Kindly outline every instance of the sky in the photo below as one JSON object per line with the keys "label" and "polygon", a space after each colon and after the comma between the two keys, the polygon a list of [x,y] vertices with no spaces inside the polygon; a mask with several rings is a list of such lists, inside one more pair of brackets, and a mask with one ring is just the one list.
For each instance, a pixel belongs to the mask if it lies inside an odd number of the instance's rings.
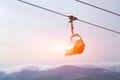
{"label": "sky", "polygon": [[[65,57],[65,49],[70,43],[70,38],[71,34],[69,19],[60,15],[49,12],[29,5],[20,2],[16,0],[0,0],[0,65],[9,65],[26,64],[30,64],[51,65],[59,64],[74,63],[89,63],[110,62],[120,62],[120,35],[115,33],[104,30],[101,29],[81,22],[77,21],[74,22],[75,32],[80,34],[85,43],[85,49],[83,53],[79,55],[77,55]],[[82,20],[83,20],[100,25],[104,27],[119,31],[120,33],[120,17],[94,8],[88,6],[77,2],[74,0],[24,0],[49,9],[57,11],[66,15],[73,15]],[[96,0],[84,0],[84,1],[98,6],[112,11],[120,14],[120,1],[118,0]]]}

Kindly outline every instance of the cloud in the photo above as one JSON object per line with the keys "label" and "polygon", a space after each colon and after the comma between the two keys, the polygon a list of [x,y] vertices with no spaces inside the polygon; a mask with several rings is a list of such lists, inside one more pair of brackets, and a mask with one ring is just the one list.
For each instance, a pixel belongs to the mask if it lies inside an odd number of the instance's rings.
{"label": "cloud", "polygon": [[119,80],[120,78],[120,63],[118,62],[114,63],[113,62],[109,63],[98,63],[100,64],[95,63],[77,64],[73,64],[57,65],[52,66],[36,65],[32,64],[26,65],[17,66],[8,68],[4,68],[0,70],[0,80],[49,80],[47,79],[52,80]]}
{"label": "cloud", "polygon": [[100,68],[114,71],[119,72],[120,72],[120,62],[105,62],[101,63],[87,63],[79,64],[75,64],[81,67],[85,67],[94,68]]}
{"label": "cloud", "polygon": [[5,72],[6,74],[10,74],[23,71],[24,70],[38,71],[43,71],[55,68],[55,66],[41,65],[32,64],[28,64],[26,65],[21,65],[12,67],[2,68],[1,67],[0,72]]}

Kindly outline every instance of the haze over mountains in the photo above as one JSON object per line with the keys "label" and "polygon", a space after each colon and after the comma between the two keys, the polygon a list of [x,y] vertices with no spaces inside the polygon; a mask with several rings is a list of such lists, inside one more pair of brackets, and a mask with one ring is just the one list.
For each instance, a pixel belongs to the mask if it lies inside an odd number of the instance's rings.
{"label": "haze over mountains", "polygon": [[0,72],[0,80],[120,80],[120,63],[103,63],[101,64],[71,64],[67,65],[55,66],[54,67],[52,66],[47,67],[38,65],[26,65],[18,67],[11,68],[5,69],[1,69]]}

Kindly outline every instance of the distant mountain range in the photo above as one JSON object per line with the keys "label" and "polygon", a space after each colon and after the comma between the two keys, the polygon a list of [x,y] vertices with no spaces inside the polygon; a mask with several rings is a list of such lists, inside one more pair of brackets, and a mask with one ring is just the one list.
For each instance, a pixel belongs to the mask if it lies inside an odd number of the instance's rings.
{"label": "distant mountain range", "polygon": [[45,69],[40,69],[40,66],[32,65],[24,67],[19,67],[22,69],[16,70],[16,68],[11,70],[13,71],[8,73],[7,71],[3,70],[0,71],[0,80],[120,80],[120,64],[117,63],[117,65],[113,63],[107,64],[92,64],[76,65],[62,65],[57,67]]}

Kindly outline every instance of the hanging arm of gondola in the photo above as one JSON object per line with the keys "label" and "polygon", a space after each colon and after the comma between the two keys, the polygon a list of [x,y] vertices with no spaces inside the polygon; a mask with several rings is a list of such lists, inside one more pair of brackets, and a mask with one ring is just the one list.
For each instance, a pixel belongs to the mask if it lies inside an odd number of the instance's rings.
{"label": "hanging arm of gondola", "polygon": [[76,35],[74,34],[74,30],[73,21],[78,20],[77,18],[73,16],[69,16],[69,21],[70,19],[69,23],[71,24],[71,28],[72,36]]}

